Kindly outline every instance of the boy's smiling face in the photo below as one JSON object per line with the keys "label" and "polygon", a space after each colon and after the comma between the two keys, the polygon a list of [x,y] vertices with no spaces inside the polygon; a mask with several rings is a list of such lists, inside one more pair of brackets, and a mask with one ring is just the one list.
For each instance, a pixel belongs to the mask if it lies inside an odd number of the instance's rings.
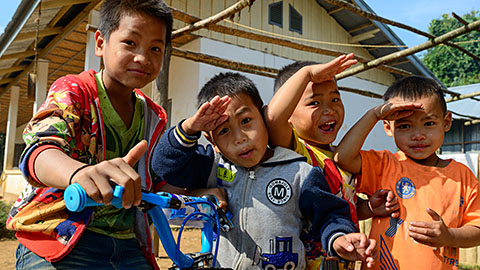
{"label": "boy's smiling face", "polygon": [[344,119],[344,107],[335,81],[331,80],[321,83],[315,84],[309,83],[289,121],[295,129],[299,137],[303,139],[312,145],[326,149],[330,149],[329,144],[333,142],[335,139]]}
{"label": "boy's smiling face", "polygon": [[413,102],[423,104],[423,111],[415,111],[410,116],[393,121],[384,121],[384,128],[387,135],[393,137],[398,148],[408,156],[420,164],[427,165],[435,165],[439,159],[434,152],[441,147],[444,137],[444,133],[450,129],[452,121],[451,112],[444,113],[437,96],[433,95],[429,95],[415,100],[404,100],[398,97],[391,98],[389,102],[394,103]]}
{"label": "boy's smiling face", "polygon": [[249,95],[241,93],[233,97],[225,113],[229,116],[227,120],[208,134],[207,138],[213,144],[216,151],[221,153],[229,160],[237,165],[248,168],[254,167],[262,161],[268,159],[271,155],[271,150],[267,149],[268,139],[268,133],[262,116],[260,112],[253,102]]}
{"label": "boy's smiling face", "polygon": [[143,87],[155,79],[161,70],[166,41],[166,24],[160,19],[147,14],[137,13],[125,14],[121,17],[118,28],[110,33],[109,39],[107,41],[98,30],[96,33],[96,55],[103,58],[104,68],[103,80],[106,88],[130,91],[135,88],[139,88]]}

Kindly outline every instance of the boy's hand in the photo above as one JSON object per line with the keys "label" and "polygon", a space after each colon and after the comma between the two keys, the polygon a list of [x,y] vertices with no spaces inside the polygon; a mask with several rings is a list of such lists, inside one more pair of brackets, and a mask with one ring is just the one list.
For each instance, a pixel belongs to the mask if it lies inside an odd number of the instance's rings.
{"label": "boy's hand", "polygon": [[183,122],[181,128],[189,135],[193,135],[199,131],[203,131],[207,132],[214,129],[228,119],[228,116],[224,114],[231,100],[230,96],[225,96],[221,98],[219,96],[215,96],[212,100],[203,104],[194,115]]}
{"label": "boy's hand", "polygon": [[132,168],[147,150],[147,143],[144,139],[135,146],[122,158],[117,158],[103,161],[95,165],[87,167],[76,174],[71,183],[79,183],[84,189],[90,198],[99,203],[110,204],[113,198],[111,181],[125,188],[123,193],[122,200],[123,207],[128,209],[133,205],[138,206],[141,201],[141,179],[137,172]]}
{"label": "boy's hand", "polygon": [[194,189],[186,191],[186,195],[192,196],[199,197],[206,195],[214,195],[218,202],[218,206],[224,210],[226,210],[228,205],[227,201],[228,201],[227,195],[225,189],[223,188],[202,188],[198,189]]}
{"label": "boy's hand", "polygon": [[398,200],[393,191],[385,189],[380,189],[375,192],[369,199],[369,206],[374,216],[391,216],[392,218],[396,218],[400,216],[399,210],[400,206],[399,205]]}
{"label": "boy's hand", "polygon": [[429,246],[436,247],[450,246],[450,240],[454,238],[450,232],[449,228],[445,224],[441,216],[437,214],[433,209],[427,208],[426,210],[428,214],[433,218],[433,222],[428,222],[414,221],[410,222],[409,231],[409,236],[418,242]]}
{"label": "boy's hand", "polygon": [[314,83],[320,83],[326,81],[333,80],[334,76],[339,73],[345,70],[351,66],[357,63],[357,60],[353,59],[354,55],[355,54],[351,53],[347,55],[342,55],[327,63],[323,64],[319,64],[310,66],[310,80]]}
{"label": "boy's hand", "polygon": [[339,237],[335,239],[333,244],[333,248],[338,255],[344,259],[352,261],[360,260],[366,262],[367,268],[373,267],[375,260],[377,256],[376,245],[376,241],[372,239],[367,239],[366,235],[362,233],[352,233]]}
{"label": "boy's hand", "polygon": [[422,110],[422,104],[416,103],[394,103],[388,102],[374,108],[375,115],[378,120],[388,120],[386,121],[396,120],[407,117],[414,113],[416,111]]}

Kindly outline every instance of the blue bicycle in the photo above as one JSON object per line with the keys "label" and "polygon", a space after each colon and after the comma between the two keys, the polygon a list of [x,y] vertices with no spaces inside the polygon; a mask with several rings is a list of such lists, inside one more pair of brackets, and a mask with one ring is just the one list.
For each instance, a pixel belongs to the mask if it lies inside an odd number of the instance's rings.
{"label": "blue bicycle", "polygon": [[[220,269],[222,268],[214,268],[218,251],[218,245],[219,241],[216,241],[215,252],[212,254],[213,246],[213,229],[215,228],[217,233],[224,231],[228,231],[234,227],[227,215],[222,209],[218,207],[218,203],[214,196],[195,197],[173,194],[162,192],[156,193],[142,192],[142,202],[138,207],[147,212],[151,219],[167,254],[174,264],[170,269],[197,269],[201,268]],[[194,220],[197,225],[201,225],[202,247],[200,253],[183,254],[180,249],[180,241],[183,230],[187,222]],[[82,211],[85,207],[89,207],[102,205],[89,198],[85,191],[79,184],[76,183],[71,185],[65,190],[64,197],[67,209],[73,212],[77,212]],[[122,199],[123,187],[119,186],[115,186],[113,196],[112,205],[118,208],[122,208]],[[169,221],[180,226],[177,241],[175,241],[171,230]],[[167,209],[168,218],[162,210]]]}

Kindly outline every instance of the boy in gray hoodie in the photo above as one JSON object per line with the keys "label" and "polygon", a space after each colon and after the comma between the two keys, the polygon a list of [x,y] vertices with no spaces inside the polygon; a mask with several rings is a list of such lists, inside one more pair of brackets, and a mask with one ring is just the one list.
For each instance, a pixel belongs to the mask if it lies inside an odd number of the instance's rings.
{"label": "boy in gray hoodie", "polygon": [[[224,187],[227,193],[229,210],[233,215],[234,229],[220,235],[218,262],[221,267],[237,269],[305,269],[305,250],[300,237],[300,231],[307,222],[315,232],[315,240],[321,242],[329,254],[349,260],[365,260],[368,266],[372,266],[376,256],[375,241],[367,239],[364,234],[356,233],[356,225],[352,222],[347,203],[343,200],[328,192],[329,188],[320,170],[312,167],[305,162],[305,158],[286,148],[278,147],[272,149],[268,147],[268,133],[262,115],[263,103],[255,86],[251,80],[237,73],[220,73],[207,82],[198,95],[199,108],[195,115],[170,128],[162,137],[154,153],[153,160],[153,168],[156,174],[171,184],[189,189],[208,187]],[[211,144],[205,147],[197,143],[202,131]]]}

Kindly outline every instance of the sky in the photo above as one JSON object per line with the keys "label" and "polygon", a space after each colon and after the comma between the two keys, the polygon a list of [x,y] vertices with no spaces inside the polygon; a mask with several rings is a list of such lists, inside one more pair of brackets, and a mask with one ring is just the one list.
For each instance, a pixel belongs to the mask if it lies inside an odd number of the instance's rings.
{"label": "sky", "polygon": [[[441,14],[451,14],[452,11],[461,16],[473,10],[480,11],[480,0],[391,0],[364,0],[375,12],[379,16],[393,20],[414,27],[428,33],[428,27],[431,20],[441,18]],[[3,33],[4,29],[8,24],[12,17],[21,0],[3,0],[0,12],[0,33]],[[421,44],[426,41],[425,37],[391,26],[390,27],[403,42],[410,47]]]}

